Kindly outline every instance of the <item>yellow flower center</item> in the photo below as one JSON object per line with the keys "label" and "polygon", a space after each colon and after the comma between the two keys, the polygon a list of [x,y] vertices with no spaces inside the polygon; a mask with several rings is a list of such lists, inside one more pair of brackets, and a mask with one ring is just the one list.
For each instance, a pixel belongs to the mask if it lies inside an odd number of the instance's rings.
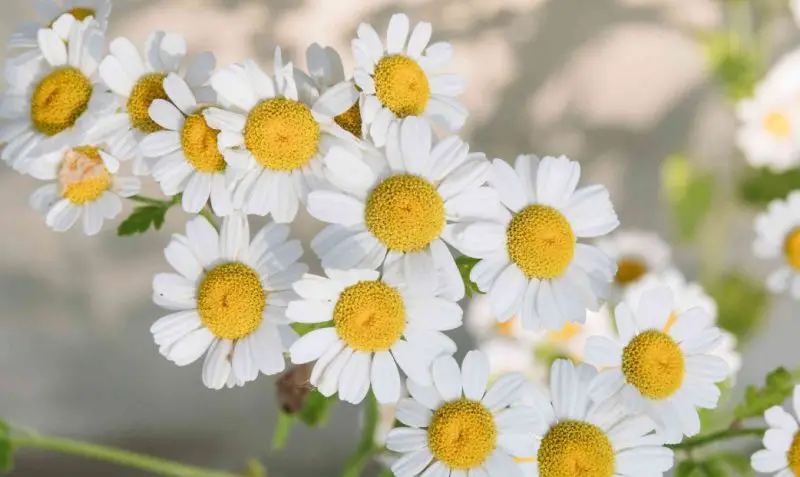
{"label": "yellow flower center", "polygon": [[164,129],[151,119],[149,115],[149,107],[155,99],[169,100],[162,84],[167,75],[159,73],[148,73],[139,78],[135,84],[131,92],[127,102],[127,110],[132,126],[142,132],[147,133],[152,133]]}
{"label": "yellow flower center", "polygon": [[574,253],[576,239],[569,223],[562,213],[552,207],[540,205],[530,205],[515,215],[507,228],[507,248],[510,258],[523,272],[528,278],[549,279],[559,277],[564,273],[572,261]]}
{"label": "yellow flower center", "polygon": [[542,440],[537,455],[540,477],[610,477],[614,474],[615,460],[615,454],[610,440],[601,429],[590,423],[579,421],[564,421],[558,423],[549,430]]}
{"label": "yellow flower center", "polygon": [[238,262],[229,262],[217,266],[206,272],[198,287],[197,296],[197,308],[203,324],[218,338],[233,340],[242,338],[254,332],[261,323],[266,303],[266,295],[258,273],[248,266]]}
{"label": "yellow flower center", "polygon": [[618,267],[617,273],[615,277],[615,281],[618,285],[625,286],[635,282],[647,273],[648,269],[644,261],[637,257],[620,258],[617,263]]}
{"label": "yellow flower center", "polygon": [[550,341],[559,342],[563,343],[568,341],[576,336],[580,333],[582,329],[582,325],[579,323],[570,322],[566,322],[563,327],[560,331],[552,331],[548,332],[548,336]]}
{"label": "yellow flower center", "polygon": [[784,242],[784,252],[788,264],[796,270],[800,270],[800,227],[796,227],[788,234]]}
{"label": "yellow flower center", "polygon": [[91,96],[93,88],[90,80],[77,69],[73,67],[63,67],[53,71],[43,78],[35,88],[31,98],[31,120],[35,129],[41,133],[50,136],[55,135],[75,125],[76,121],[87,109]]}
{"label": "yellow flower center", "polygon": [[791,134],[791,124],[789,119],[786,114],[779,112],[772,112],[765,117],[764,122],[764,128],[775,137],[782,139],[788,138]]}
{"label": "yellow flower center", "polygon": [[645,397],[656,400],[667,398],[680,388],[685,374],[685,357],[678,344],[668,334],[654,330],[647,330],[634,337],[624,349],[622,359],[622,370],[627,382],[633,386]]}
{"label": "yellow flower center", "polygon": [[111,177],[104,164],[97,148],[90,146],[79,146],[68,150],[65,154],[57,177],[62,189],[62,196],[74,204],[80,205],[97,200],[111,185]]}
{"label": "yellow flower center", "polygon": [[334,120],[339,126],[353,135],[360,138],[362,134],[362,121],[359,103],[356,101],[348,110],[341,114],[336,116]]}
{"label": "yellow flower center", "polygon": [[428,446],[435,458],[443,462],[448,468],[458,470],[467,470],[480,466],[495,449],[498,433],[492,413],[479,402],[466,399],[459,399],[444,404],[434,412],[432,419],[427,431],[428,435]]}
{"label": "yellow flower center", "polygon": [[248,116],[244,131],[245,145],[261,165],[272,170],[291,171],[305,166],[317,153],[320,136],[320,127],[314,118],[309,108],[300,102],[281,97],[263,100],[252,109]]}
{"label": "yellow flower center", "polygon": [[800,477],[800,432],[795,434],[790,447],[787,453],[788,466],[795,476]]}
{"label": "yellow flower center", "polygon": [[181,143],[182,149],[189,163],[198,171],[208,173],[224,171],[226,165],[223,155],[219,152],[217,141],[219,131],[213,129],[208,126],[201,112],[198,112],[187,117],[184,124],[181,134]]}
{"label": "yellow flower center", "polygon": [[444,202],[434,186],[423,178],[411,175],[397,175],[388,178],[378,185],[370,194],[367,200],[365,210],[365,223],[367,228],[374,236],[391,250],[405,252],[420,250],[427,246],[441,234],[445,224],[445,215]]}
{"label": "yellow flower center", "polygon": [[400,55],[384,56],[375,67],[374,79],[377,98],[398,117],[417,116],[421,115],[425,110],[431,95],[427,75],[416,61],[406,56]]}
{"label": "yellow flower center", "polygon": [[399,340],[406,327],[405,308],[400,294],[393,288],[380,281],[361,281],[345,289],[341,294],[334,308],[333,321],[337,334],[348,346],[358,351],[378,352],[388,350]]}

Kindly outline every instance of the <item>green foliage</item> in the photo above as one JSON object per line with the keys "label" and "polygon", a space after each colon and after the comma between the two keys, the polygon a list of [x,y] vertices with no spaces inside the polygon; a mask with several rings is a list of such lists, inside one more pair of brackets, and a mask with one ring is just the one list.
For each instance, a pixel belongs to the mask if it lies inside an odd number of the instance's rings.
{"label": "green foliage", "polygon": [[742,180],[738,187],[741,200],[746,203],[761,208],[765,207],[769,202],[778,199],[783,199],[792,191],[800,188],[800,168],[796,168],[781,172],[773,172],[765,168],[751,169]]}
{"label": "green foliage", "polygon": [[467,297],[471,297],[477,293],[481,293],[478,287],[470,278],[470,273],[472,269],[480,260],[480,259],[470,257],[463,255],[456,259],[456,264],[460,273],[465,286],[465,292]]}
{"label": "green foliage", "polygon": [[279,412],[278,419],[275,428],[273,432],[272,447],[273,450],[279,450],[284,447],[289,435],[295,419],[295,416],[284,412]]}
{"label": "green foliage", "polygon": [[740,340],[746,340],[755,332],[758,326],[766,316],[769,306],[769,294],[761,282],[753,279],[744,274],[736,272],[728,272],[706,287],[708,291],[718,304],[718,320],[721,327],[732,333]]}
{"label": "green foliage", "polygon": [[379,473],[378,476],[379,477],[394,477],[394,473],[389,469],[385,469]]}
{"label": "green foliage", "polygon": [[263,464],[259,460],[255,459],[250,459],[247,463],[246,468],[244,472],[244,477],[267,477],[267,471]]}
{"label": "green foliage", "polygon": [[181,199],[181,193],[168,200],[162,200],[139,196],[130,197],[132,201],[144,204],[140,206],[135,207],[130,216],[121,223],[118,228],[118,236],[128,236],[147,232],[151,227],[155,230],[159,230],[163,225],[168,210],[173,206],[179,203]]}
{"label": "green foliage", "polygon": [[376,449],[374,437],[380,418],[380,411],[378,403],[373,393],[371,391],[365,400],[365,405],[364,409],[365,415],[361,439],[356,450],[348,460],[340,477],[361,477],[364,468],[370,461]]}
{"label": "green foliage", "polygon": [[743,477],[755,475],[750,466],[750,460],[748,455],[731,452],[722,452],[711,455],[700,460],[690,459],[681,462],[676,466],[675,477]]}
{"label": "green foliage", "polygon": [[761,417],[765,411],[771,407],[782,404],[792,393],[793,388],[795,384],[795,379],[793,375],[783,367],[779,367],[767,375],[765,380],[765,384],[761,389],[751,385],[746,389],[744,399],[734,410],[734,416],[738,419],[744,419],[757,417]]}
{"label": "green foliage", "polygon": [[761,66],[757,51],[746,42],[742,41],[737,33],[729,31],[719,31],[707,35],[704,39],[704,44],[709,65],[715,76],[720,82],[729,98],[735,101],[751,96],[760,77]]}
{"label": "green foliage", "polygon": [[309,333],[312,331],[333,326],[332,321],[328,321],[321,323],[292,323],[291,326],[293,330],[301,336]]}
{"label": "green foliage", "polygon": [[0,420],[0,472],[11,472],[13,465],[13,448],[10,435],[11,429],[4,421]]}
{"label": "green foliage", "polygon": [[291,414],[284,412],[280,412],[273,435],[272,448],[276,450],[283,448],[293,426],[297,420],[309,427],[323,427],[327,422],[332,404],[337,398],[336,396],[326,397],[315,389],[310,391],[304,402],[301,410],[296,414]]}
{"label": "green foliage", "polygon": [[673,155],[664,160],[661,171],[662,190],[670,206],[676,230],[679,240],[686,241],[692,240],[697,234],[712,205],[714,188],[713,174],[695,169],[684,155]]}

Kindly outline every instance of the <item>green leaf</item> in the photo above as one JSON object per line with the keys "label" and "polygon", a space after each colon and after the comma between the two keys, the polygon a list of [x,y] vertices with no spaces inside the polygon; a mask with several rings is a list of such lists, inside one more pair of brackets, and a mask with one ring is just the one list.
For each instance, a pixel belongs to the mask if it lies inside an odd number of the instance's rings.
{"label": "green leaf", "polygon": [[247,461],[247,466],[244,472],[244,477],[267,477],[267,471],[263,464],[257,459],[251,459]]}
{"label": "green leaf", "polygon": [[389,469],[385,469],[379,473],[378,476],[379,477],[394,477],[394,473]]}
{"label": "green leaf", "polygon": [[749,170],[739,185],[739,196],[745,203],[759,207],[764,207],[770,202],[777,199],[783,199],[792,191],[800,188],[800,168],[791,169],[783,172],[773,172],[765,168]]}
{"label": "green leaf", "polygon": [[158,231],[164,223],[166,214],[170,206],[156,205],[136,206],[130,216],[121,223],[118,228],[118,236],[127,236],[147,232],[151,226]]}
{"label": "green leaf", "polygon": [[751,96],[760,77],[760,64],[758,52],[751,45],[750,41],[742,41],[737,33],[727,30],[709,34],[704,39],[704,44],[708,61],[713,72],[722,85],[728,96],[734,101]]}
{"label": "green leaf", "polygon": [[736,272],[728,272],[714,282],[707,285],[707,289],[718,305],[718,322],[722,328],[732,333],[741,341],[745,341],[752,336],[767,315],[770,295],[761,282],[753,279],[742,273]]}
{"label": "green leaf", "polygon": [[673,155],[664,161],[661,171],[662,189],[670,205],[677,234],[679,239],[685,241],[691,240],[696,236],[712,205],[714,185],[714,178],[712,174],[694,169],[687,158],[682,155]]}
{"label": "green leaf", "polygon": [[13,448],[10,437],[10,426],[0,419],[0,472],[11,472],[13,465]]}
{"label": "green leaf", "polygon": [[292,323],[291,325],[292,329],[301,336],[302,336],[315,330],[329,327],[333,326],[333,321],[328,321],[323,323]]}
{"label": "green leaf", "polygon": [[720,452],[710,457],[715,461],[722,463],[733,471],[733,475],[740,477],[747,477],[755,475],[755,473],[751,466],[750,455],[743,453],[739,453],[731,451],[727,451],[723,452]]}
{"label": "green leaf", "polygon": [[471,281],[470,276],[472,268],[481,260],[479,259],[462,255],[456,259],[456,264],[460,273],[464,283],[466,296],[471,297],[476,293],[482,293],[474,282]]}
{"label": "green leaf", "polygon": [[284,447],[289,435],[295,420],[295,416],[281,412],[278,416],[278,420],[273,433],[272,446],[272,450],[279,450]]}
{"label": "green leaf", "polygon": [[317,390],[313,389],[308,395],[302,410],[300,411],[299,416],[300,420],[306,425],[310,427],[317,427],[325,425],[329,416],[331,405],[334,401],[334,396],[326,397]]}
{"label": "green leaf", "polygon": [[757,417],[761,417],[765,411],[771,407],[782,404],[792,393],[795,382],[794,376],[784,368],[780,367],[769,373],[766,377],[764,387],[760,388],[751,385],[746,389],[744,399],[734,410],[734,416],[738,419],[743,419]]}
{"label": "green leaf", "polygon": [[692,460],[686,460],[679,463],[676,468],[675,473],[675,477],[687,477],[692,476],[695,471],[697,467],[697,463]]}

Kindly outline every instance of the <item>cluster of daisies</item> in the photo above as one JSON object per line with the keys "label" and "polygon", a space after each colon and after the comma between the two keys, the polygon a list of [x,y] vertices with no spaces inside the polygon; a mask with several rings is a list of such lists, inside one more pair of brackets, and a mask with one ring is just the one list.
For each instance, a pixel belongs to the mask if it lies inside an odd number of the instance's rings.
{"label": "cluster of daisies", "polygon": [[[605,186],[578,186],[581,165],[564,157],[519,156],[512,164],[474,152],[456,135],[468,114],[457,98],[466,86],[459,76],[441,73],[453,54],[449,42],[432,43],[430,23],[411,24],[405,14],[392,15],[385,36],[362,22],[351,45],[356,68],[347,74],[336,51],[315,44],[307,49],[305,72],[284,59],[279,48],[268,72],[251,59],[219,69],[211,52],[189,56],[184,38],[164,31],[151,34],[141,49],[124,38],[105,39],[110,0],[37,0],[39,21],[22,26],[9,43],[18,53],[5,64],[8,87],[0,103],[2,159],[18,172],[49,182],[31,195],[31,204],[55,231],[69,230],[80,218],[85,234],[94,234],[122,211],[122,199],[138,194],[141,176],[152,176],[167,197],[179,196],[182,209],[196,215],[169,241],[164,254],[173,271],[153,278],[153,301],[168,311],[150,329],[161,354],[180,367],[202,360],[202,382],[211,389],[242,386],[260,376],[282,372],[288,363],[313,365],[309,383],[325,394],[357,405],[371,393],[378,402],[394,407],[397,422],[384,438],[397,477],[658,476],[674,465],[669,445],[700,432],[699,409],[716,407],[720,392],[717,384],[732,377],[739,364],[729,336],[716,327],[715,305],[700,288],[670,268],[669,249],[654,237],[634,232],[591,244],[620,225]],[[484,308],[471,323],[482,349],[468,352],[460,366],[453,357],[457,345],[444,333],[462,326],[465,285],[453,252],[475,259],[468,277],[484,295],[473,304]],[[795,442],[783,434],[797,431],[797,423],[774,410],[767,420],[784,431],[758,459],[763,468],[796,467]],[[301,209],[328,225],[310,243],[325,275],[309,275],[301,242],[290,237],[290,225]],[[511,336],[521,343],[557,343],[562,359],[552,359],[538,377],[525,366],[536,354],[531,347],[516,355],[496,343]],[[250,216],[270,216],[253,235]],[[800,239],[792,240],[786,256],[800,255]],[[788,224],[786,208],[774,207],[775,214]],[[773,233],[762,248],[781,242]],[[130,163],[131,177],[119,174]]]}

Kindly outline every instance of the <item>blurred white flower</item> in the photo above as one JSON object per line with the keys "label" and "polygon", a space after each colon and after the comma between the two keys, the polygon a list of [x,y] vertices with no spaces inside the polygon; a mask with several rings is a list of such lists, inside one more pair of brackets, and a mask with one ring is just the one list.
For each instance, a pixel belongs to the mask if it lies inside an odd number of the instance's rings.
{"label": "blurred white flower", "polygon": [[791,192],[785,200],[778,199],[771,202],[764,211],[755,218],[754,225],[757,236],[753,245],[753,249],[756,256],[763,259],[781,259],[784,263],[769,275],[766,282],[768,289],[774,293],[778,293],[789,290],[794,298],[800,299],[800,191]]}
{"label": "blurred white flower", "polygon": [[614,288],[618,295],[626,288],[635,284],[649,273],[660,273],[671,265],[671,248],[657,233],[635,229],[626,229],[614,233],[597,241],[596,246],[613,260],[616,261],[617,267],[614,283]]}

